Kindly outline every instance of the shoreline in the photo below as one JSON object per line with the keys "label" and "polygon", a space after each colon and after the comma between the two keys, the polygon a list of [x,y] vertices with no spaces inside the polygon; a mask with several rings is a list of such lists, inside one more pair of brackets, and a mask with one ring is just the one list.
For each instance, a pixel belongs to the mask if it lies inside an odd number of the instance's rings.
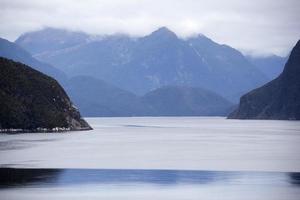
{"label": "shoreline", "polygon": [[93,128],[92,127],[80,128],[73,129],[69,128],[61,127],[57,127],[53,128],[45,128],[27,129],[20,129],[12,128],[4,129],[0,129],[0,134],[14,134],[31,133],[59,133],[75,131],[84,131],[93,130]]}

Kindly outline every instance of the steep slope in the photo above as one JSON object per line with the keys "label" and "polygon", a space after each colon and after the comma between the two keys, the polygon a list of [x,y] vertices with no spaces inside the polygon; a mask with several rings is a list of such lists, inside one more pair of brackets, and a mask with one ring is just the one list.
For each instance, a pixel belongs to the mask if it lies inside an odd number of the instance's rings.
{"label": "steep slope", "polygon": [[89,41],[76,46],[72,45],[67,48],[62,48],[54,51],[50,48],[48,52],[35,56],[40,60],[52,64],[68,74],[70,76],[87,75],[110,83],[139,95],[142,95],[154,89],[168,85],[184,85],[209,89],[226,97],[233,101],[237,102],[241,94],[261,85],[267,81],[267,78],[238,51],[225,45],[218,44],[203,36],[195,37],[184,40],[178,37],[171,31],[167,28],[163,27],[144,37],[138,38],[133,38],[123,35],[115,35],[103,37],[98,40]]}
{"label": "steep slope", "polygon": [[117,84],[122,85],[127,89],[139,94],[143,94],[157,88],[168,85],[200,85],[205,78],[208,72],[207,68],[203,66],[200,59],[184,41],[179,39],[175,34],[166,28],[161,28],[145,37],[139,39],[131,56],[131,60],[128,62],[121,68]]}
{"label": "steep slope", "polygon": [[228,118],[245,119],[289,119],[300,120],[300,53],[300,41],[298,41],[296,45],[293,49],[285,66],[283,71],[278,78],[257,89],[256,89],[241,97],[239,108],[237,110],[230,114]]}
{"label": "steep slope", "polygon": [[143,102],[151,106],[156,111],[155,115],[160,116],[217,116],[223,116],[227,114],[232,105],[233,104],[222,97],[212,92],[198,88],[178,86],[167,86],[155,90],[148,93],[142,97]]}
{"label": "steep slope", "polygon": [[203,82],[203,87],[214,91],[232,100],[236,101],[238,96],[256,87],[261,85],[266,82],[266,78],[264,74],[253,65],[238,51],[227,45],[221,45],[215,42],[203,35],[198,35],[198,36],[190,38],[187,41],[194,50],[201,58],[202,62],[206,64],[210,72],[208,76],[209,78],[204,84]]}
{"label": "steep slope", "polygon": [[30,66],[35,69],[52,77],[53,77],[57,80],[62,83],[66,80],[66,75],[61,71],[48,64],[44,63],[41,62],[32,57],[29,53],[14,43],[10,42],[7,40],[0,38],[0,56],[3,57],[14,60],[15,61],[23,63]]}
{"label": "steep slope", "polygon": [[52,64],[62,70],[71,77],[84,75],[91,76],[95,78],[107,81],[115,85],[118,75],[123,65],[130,60],[133,47],[135,45],[135,41],[131,38],[127,36],[123,35],[106,36],[100,40],[91,41],[78,46],[60,50],[54,51],[40,55],[35,58]]}
{"label": "steep slope", "polygon": [[80,116],[78,111],[72,104],[62,87],[53,79],[23,64],[12,61],[4,58],[0,58],[0,66],[1,70],[0,77],[0,128],[3,133],[11,130],[3,130],[6,129],[19,129],[16,131],[51,131],[57,127],[61,130],[87,130],[91,128]]}
{"label": "steep slope", "polygon": [[136,116],[151,115],[151,110],[149,106],[145,104],[143,104],[139,97],[129,92],[108,84],[103,81],[91,77],[85,76],[77,76],[69,80],[67,85],[65,88],[68,93],[73,101],[77,105],[84,116],[96,117],[105,116]]}
{"label": "steep slope", "polygon": [[287,60],[287,58],[274,55],[270,56],[262,57],[254,57],[248,56],[247,59],[260,70],[267,76],[269,80],[272,80],[279,76],[282,71],[283,71],[284,65]]}

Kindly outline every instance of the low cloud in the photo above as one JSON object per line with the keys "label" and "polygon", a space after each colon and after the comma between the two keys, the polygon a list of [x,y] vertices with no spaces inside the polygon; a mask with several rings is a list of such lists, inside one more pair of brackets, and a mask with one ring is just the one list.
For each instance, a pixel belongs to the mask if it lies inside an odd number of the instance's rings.
{"label": "low cloud", "polygon": [[83,31],[93,34],[109,34],[121,32],[137,36],[145,35],[161,26],[167,26],[182,38],[199,33],[206,35],[219,43],[225,43],[241,50],[245,53],[257,55],[273,54],[272,53],[285,56],[300,37],[300,1],[296,0],[254,0],[250,1],[230,0],[225,1],[213,0],[206,1],[202,0],[162,0],[158,1],[152,0],[89,0],[82,1],[74,0],[53,0],[49,1],[31,0],[0,0],[0,36],[10,40],[14,40],[21,34],[28,31],[38,30],[44,27],[52,27]]}

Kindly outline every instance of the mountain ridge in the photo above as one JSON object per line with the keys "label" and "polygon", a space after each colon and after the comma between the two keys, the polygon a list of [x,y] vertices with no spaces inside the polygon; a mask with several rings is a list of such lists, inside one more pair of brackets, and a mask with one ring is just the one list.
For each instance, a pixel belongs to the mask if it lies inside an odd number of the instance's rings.
{"label": "mountain ridge", "polygon": [[226,115],[229,111],[233,104],[224,98],[218,95],[213,92],[200,88],[183,86],[164,86],[149,92],[141,97],[142,101],[154,108],[154,110],[159,111],[156,113],[154,113],[154,116],[222,116]]}
{"label": "mountain ridge", "polygon": [[[226,45],[219,45],[203,35],[201,41],[205,41],[200,48],[195,43],[200,41],[199,37],[183,39],[177,37],[175,33],[166,28],[161,28],[143,37],[134,38],[124,35],[122,37],[110,36],[102,37],[101,39],[83,43],[75,48],[64,48],[64,52],[58,53],[54,51],[39,56],[38,59],[51,64],[57,67],[63,71],[69,76],[87,75],[113,84],[123,89],[128,90],[138,95],[142,95],[154,89],[167,85],[187,85],[193,87],[199,87],[208,89],[220,94],[233,101],[237,101],[242,93],[244,93],[266,82],[267,78],[238,51]],[[213,51],[217,51],[219,55],[216,57]],[[22,46],[22,40],[17,40],[20,45]],[[35,40],[32,36],[31,40]]]}
{"label": "mountain ridge", "polygon": [[64,83],[67,78],[66,74],[60,70],[46,63],[44,63],[33,58],[31,54],[22,48],[18,45],[7,40],[2,38],[0,38],[0,56],[3,57],[14,60],[14,61],[23,63],[33,68],[58,80],[59,82]]}

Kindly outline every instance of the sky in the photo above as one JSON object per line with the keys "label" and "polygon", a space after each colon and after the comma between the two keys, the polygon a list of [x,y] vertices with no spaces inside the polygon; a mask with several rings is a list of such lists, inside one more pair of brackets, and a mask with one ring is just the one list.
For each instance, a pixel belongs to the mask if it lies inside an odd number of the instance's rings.
{"label": "sky", "polygon": [[165,26],[172,30],[180,37],[187,37],[201,33],[219,43],[227,44],[242,51],[245,54],[257,56],[263,56],[273,54],[285,56],[289,53],[291,49],[300,38],[300,0],[180,0],[53,0],[49,1],[35,0],[0,0],[0,37],[13,41],[21,34],[30,31],[39,30],[45,27],[63,28],[78,31],[83,31],[92,34],[105,34],[124,33],[136,36],[142,36],[150,33],[161,26]]}

